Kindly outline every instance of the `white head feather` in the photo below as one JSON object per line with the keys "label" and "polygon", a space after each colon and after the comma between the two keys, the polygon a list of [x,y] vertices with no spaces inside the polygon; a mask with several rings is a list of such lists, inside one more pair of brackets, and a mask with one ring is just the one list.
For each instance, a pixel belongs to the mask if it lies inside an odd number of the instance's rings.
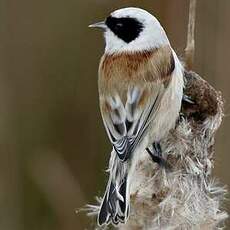
{"label": "white head feather", "polygon": [[125,8],[114,11],[111,16],[115,18],[134,18],[139,22],[143,24],[143,29],[137,38],[129,43],[127,43],[116,35],[113,31],[107,28],[105,34],[105,39],[106,43],[105,52],[108,53],[124,52],[131,51],[131,52],[148,50],[159,47],[163,45],[170,45],[166,34],[164,30],[157,19],[151,14],[144,10],[139,8],[129,7],[130,8]]}

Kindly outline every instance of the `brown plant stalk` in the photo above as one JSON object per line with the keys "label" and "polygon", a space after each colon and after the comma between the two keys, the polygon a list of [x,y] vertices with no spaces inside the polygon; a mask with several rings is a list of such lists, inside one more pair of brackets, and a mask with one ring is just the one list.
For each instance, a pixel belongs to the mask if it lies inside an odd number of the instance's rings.
{"label": "brown plant stalk", "polygon": [[189,70],[191,70],[193,66],[194,61],[195,49],[195,30],[196,14],[196,10],[197,0],[190,0],[189,13],[188,31],[187,34],[187,44],[185,50],[185,60],[186,68]]}

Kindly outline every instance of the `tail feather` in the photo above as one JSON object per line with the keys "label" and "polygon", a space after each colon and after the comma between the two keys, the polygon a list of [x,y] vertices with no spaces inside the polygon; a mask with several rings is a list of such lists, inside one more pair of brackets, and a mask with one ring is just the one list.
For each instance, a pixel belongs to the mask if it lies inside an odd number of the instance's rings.
{"label": "tail feather", "polygon": [[128,217],[129,208],[129,204],[127,192],[127,176],[125,176],[120,185],[121,186],[115,186],[115,184],[110,180],[105,193],[101,206],[98,216],[98,224],[101,225],[108,224],[111,222],[115,225],[119,224],[120,223],[125,223]]}
{"label": "tail feather", "polygon": [[123,197],[123,201],[119,200],[120,209],[122,214],[124,214],[121,216],[125,216],[125,214],[127,207],[127,199],[126,197],[127,193],[126,195],[127,185],[127,177],[125,177],[123,183],[121,185],[119,190],[119,194]]}
{"label": "tail feather", "polygon": [[102,225],[108,222],[109,220],[108,212],[107,209],[108,209],[107,207],[107,203],[106,198],[107,200],[106,195],[103,199],[100,209],[98,216],[98,225]]}

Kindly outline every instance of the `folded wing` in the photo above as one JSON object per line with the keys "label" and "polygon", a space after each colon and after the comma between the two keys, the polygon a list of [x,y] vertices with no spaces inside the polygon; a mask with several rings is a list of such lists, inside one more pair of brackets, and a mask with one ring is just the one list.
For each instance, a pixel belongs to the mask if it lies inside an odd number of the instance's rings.
{"label": "folded wing", "polygon": [[118,94],[113,97],[107,98],[104,102],[106,105],[107,110],[106,113],[102,113],[104,123],[109,137],[114,149],[121,160],[124,161],[128,160],[143,137],[150,123],[154,118],[156,114],[159,107],[160,102],[165,90],[164,84],[159,82],[146,87],[138,88],[137,86],[133,88],[128,90],[127,95],[126,102],[123,104],[121,99]]}

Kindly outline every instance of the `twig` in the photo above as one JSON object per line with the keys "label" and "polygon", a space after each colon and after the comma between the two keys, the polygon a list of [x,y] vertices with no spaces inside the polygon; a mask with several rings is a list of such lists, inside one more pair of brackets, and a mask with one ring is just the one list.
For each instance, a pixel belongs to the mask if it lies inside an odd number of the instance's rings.
{"label": "twig", "polygon": [[187,43],[185,51],[185,60],[186,66],[188,70],[191,70],[193,66],[194,57],[195,49],[195,41],[194,37],[195,33],[195,28],[196,10],[196,6],[197,0],[190,0],[189,15],[188,29],[187,38]]}

